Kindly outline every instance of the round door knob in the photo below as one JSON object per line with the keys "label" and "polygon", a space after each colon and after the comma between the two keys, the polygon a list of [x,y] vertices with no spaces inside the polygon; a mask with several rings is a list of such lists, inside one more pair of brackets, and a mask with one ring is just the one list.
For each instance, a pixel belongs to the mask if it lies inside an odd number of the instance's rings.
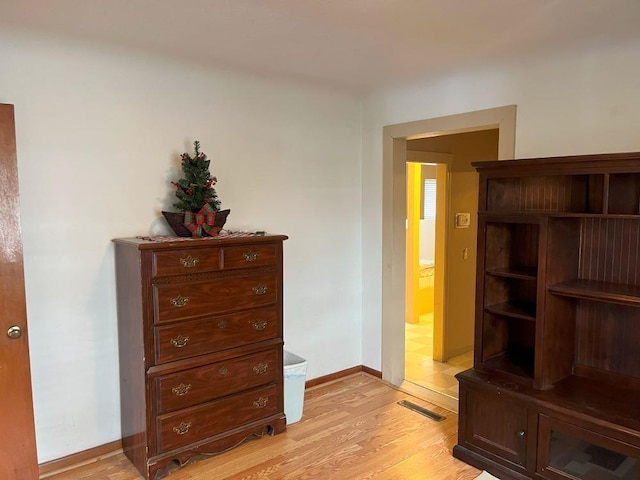
{"label": "round door knob", "polygon": [[16,325],[13,325],[15,326],[11,326],[7,331],[7,334],[9,338],[13,339],[17,339],[22,336],[22,331],[20,327]]}
{"label": "round door knob", "polygon": [[520,430],[522,431],[517,432],[518,437],[523,438],[526,436],[526,432],[524,430]]}

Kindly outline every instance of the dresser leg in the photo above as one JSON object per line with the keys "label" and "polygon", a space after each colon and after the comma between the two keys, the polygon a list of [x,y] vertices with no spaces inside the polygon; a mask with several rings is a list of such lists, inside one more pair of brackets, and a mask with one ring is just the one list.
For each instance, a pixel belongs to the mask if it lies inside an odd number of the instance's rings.
{"label": "dresser leg", "polygon": [[283,416],[274,422],[273,423],[273,428],[271,432],[271,435],[276,435],[282,433],[286,431],[286,417]]}

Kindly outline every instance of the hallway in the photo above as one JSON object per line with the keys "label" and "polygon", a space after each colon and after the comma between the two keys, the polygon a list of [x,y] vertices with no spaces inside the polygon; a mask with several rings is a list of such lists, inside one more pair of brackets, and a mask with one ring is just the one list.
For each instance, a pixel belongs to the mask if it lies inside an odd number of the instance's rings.
{"label": "hallway", "polygon": [[415,324],[405,323],[405,380],[421,386],[439,392],[454,398],[458,400],[458,382],[454,376],[458,373],[472,367],[473,363],[473,351],[468,352],[450,359],[446,364],[433,360],[433,313],[420,316],[419,323]]}

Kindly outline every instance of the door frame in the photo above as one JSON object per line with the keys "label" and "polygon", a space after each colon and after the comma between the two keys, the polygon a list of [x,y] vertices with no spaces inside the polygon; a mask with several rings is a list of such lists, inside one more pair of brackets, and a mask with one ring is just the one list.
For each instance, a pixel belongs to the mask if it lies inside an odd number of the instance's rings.
{"label": "door frame", "polygon": [[516,104],[454,115],[385,126],[383,130],[382,206],[382,379],[398,387],[404,379],[405,327],[405,258],[406,178],[407,140],[492,129],[499,129],[498,152],[498,160],[515,158],[515,146]]}

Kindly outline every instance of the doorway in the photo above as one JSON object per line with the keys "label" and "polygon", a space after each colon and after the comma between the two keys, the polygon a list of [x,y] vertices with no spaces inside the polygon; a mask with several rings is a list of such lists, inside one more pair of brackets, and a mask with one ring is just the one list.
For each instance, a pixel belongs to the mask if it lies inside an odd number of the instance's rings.
{"label": "doorway", "polygon": [[407,187],[406,254],[405,337],[405,378],[407,382],[446,394],[451,385],[445,383],[453,379],[440,375],[442,357],[444,349],[442,331],[443,310],[444,252],[444,241],[448,186],[447,181],[450,166],[453,161],[453,155],[439,153],[408,150],[406,168]]}
{"label": "doorway", "polygon": [[[481,130],[407,141],[407,213],[405,335],[405,381],[458,400],[458,383],[454,375],[472,366],[475,310],[476,220],[478,189],[477,175],[470,162],[497,160],[498,144],[498,129]],[[415,163],[416,158],[435,161],[432,165]],[[445,298],[446,284],[452,285]]]}
{"label": "doorway", "polygon": [[[414,390],[415,385],[405,382],[405,361],[406,265],[407,251],[406,238],[407,200],[406,167],[409,151],[451,153],[441,143],[460,139],[459,135],[472,134],[480,135],[491,130],[495,140],[493,158],[471,151],[468,159],[454,154],[454,160],[448,163],[449,171],[447,178],[451,180],[445,196],[448,200],[449,213],[446,213],[443,244],[444,255],[441,267],[435,266],[435,275],[442,271],[440,286],[435,278],[434,295],[440,288],[443,312],[440,329],[434,326],[434,338],[442,336],[441,363],[463,353],[458,350],[472,349],[473,333],[459,327],[460,318],[464,316],[473,329],[475,278],[475,214],[477,207],[461,206],[456,203],[460,199],[472,197],[477,203],[477,176],[469,161],[514,158],[515,108],[514,105],[492,109],[384,127],[383,194],[383,218],[382,365],[383,379],[453,410],[457,410],[457,400],[452,396],[444,395],[424,387],[418,387],[419,391]],[[462,230],[453,233],[455,213],[470,213],[472,218],[470,227],[461,235]],[[476,189],[469,193],[470,184]],[[433,324],[437,325],[437,314]]]}

